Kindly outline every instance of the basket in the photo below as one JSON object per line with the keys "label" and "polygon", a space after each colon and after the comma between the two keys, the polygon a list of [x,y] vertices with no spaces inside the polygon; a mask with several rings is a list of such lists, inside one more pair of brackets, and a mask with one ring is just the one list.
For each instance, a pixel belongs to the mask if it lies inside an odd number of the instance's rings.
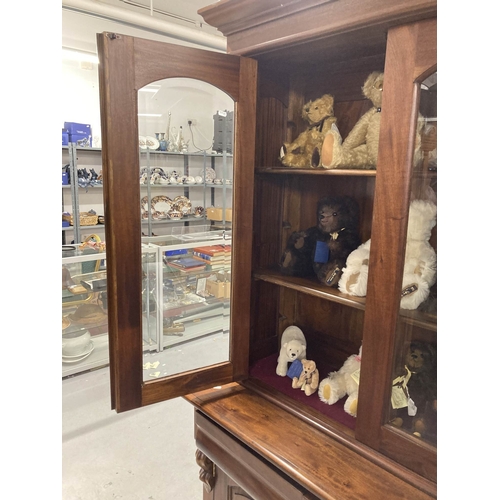
{"label": "basket", "polygon": [[[85,239],[79,247],[79,250],[84,254],[92,254],[101,253],[105,250],[105,245],[97,234],[91,234]],[[94,272],[98,271],[102,263],[101,259],[96,261],[82,262],[82,273],[85,274]]]}
{"label": "basket", "polygon": [[[98,221],[98,214],[93,214],[89,212],[81,212],[79,218],[80,222],[80,226],[86,226],[97,225]],[[62,214],[62,220],[69,221],[70,225],[74,225],[73,215],[69,214]]]}

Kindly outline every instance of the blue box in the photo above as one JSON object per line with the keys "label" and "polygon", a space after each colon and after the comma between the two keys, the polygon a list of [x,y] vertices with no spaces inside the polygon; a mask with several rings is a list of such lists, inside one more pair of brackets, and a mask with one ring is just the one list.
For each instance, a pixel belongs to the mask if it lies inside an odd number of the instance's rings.
{"label": "blue box", "polygon": [[69,177],[67,172],[63,172],[62,175],[62,185],[68,185],[69,183]]}
{"label": "blue box", "polygon": [[70,226],[69,221],[62,220],[62,227],[68,227]]}
{"label": "blue box", "polygon": [[73,122],[64,122],[64,126],[63,128],[67,130],[70,135],[86,135],[91,136],[91,125],[89,124],[84,124]]}
{"label": "blue box", "polygon": [[68,132],[63,131],[62,134],[62,144],[63,146],[67,146],[69,142],[69,136]]}
{"label": "blue box", "polygon": [[78,144],[77,145],[77,147],[92,147],[92,139],[90,135],[82,134],[69,134],[69,142]]}

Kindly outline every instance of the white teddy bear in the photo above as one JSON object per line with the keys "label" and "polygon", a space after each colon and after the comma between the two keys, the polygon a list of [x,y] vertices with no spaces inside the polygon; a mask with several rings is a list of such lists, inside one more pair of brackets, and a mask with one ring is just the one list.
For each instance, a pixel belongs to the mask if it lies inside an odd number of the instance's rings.
{"label": "white teddy bear", "polygon": [[297,360],[295,359],[301,360],[306,358],[306,349],[307,345],[305,337],[301,329],[295,326],[289,326],[283,333],[281,339],[281,348],[277,363],[276,374],[280,376],[286,376],[288,369],[288,363]]}
{"label": "white teddy bear", "polygon": [[[431,286],[436,282],[437,255],[429,241],[432,229],[436,224],[437,208],[435,202],[424,200],[413,200],[410,205],[403,280],[400,305],[402,309],[415,309],[428,298]],[[344,293],[361,297],[366,296],[367,287],[368,267],[371,240],[368,240],[351,253],[346,260],[346,266],[343,270],[338,285],[339,290]]]}
{"label": "white teddy bear", "polygon": [[344,411],[354,417],[356,417],[357,413],[358,393],[362,351],[362,347],[360,347],[359,353],[349,356],[342,366],[338,371],[329,373],[328,377],[322,380],[318,388],[318,394],[321,401],[327,404],[332,405],[347,394],[348,397],[344,404]]}

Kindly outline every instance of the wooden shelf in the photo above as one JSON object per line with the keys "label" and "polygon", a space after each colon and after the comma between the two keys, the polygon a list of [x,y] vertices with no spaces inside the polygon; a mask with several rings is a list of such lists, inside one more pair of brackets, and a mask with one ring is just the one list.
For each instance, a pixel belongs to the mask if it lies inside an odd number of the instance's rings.
{"label": "wooden shelf", "polygon": [[308,169],[304,169],[285,167],[256,167],[256,174],[283,174],[288,175],[292,174],[299,175],[306,175],[351,176],[372,177],[376,177],[376,170],[348,169],[326,169],[322,168],[314,169],[312,168]]}
{"label": "wooden shelf", "polygon": [[[283,275],[276,269],[258,269],[253,274],[253,279],[264,281],[325,300],[342,304],[357,309],[364,310],[365,306],[366,298],[353,296],[341,292],[336,288],[331,288],[326,286],[311,278],[306,278],[292,277]],[[437,331],[437,319],[436,315],[416,310],[408,310],[400,309],[400,320],[411,325],[420,327],[435,332]]]}
{"label": "wooden shelf", "polygon": [[338,289],[328,287],[319,283],[311,278],[304,278],[285,276],[281,274],[278,270],[272,269],[260,269],[253,273],[254,279],[264,281],[294,290],[326,300],[339,303],[358,309],[364,310],[365,298],[352,296],[342,293]]}

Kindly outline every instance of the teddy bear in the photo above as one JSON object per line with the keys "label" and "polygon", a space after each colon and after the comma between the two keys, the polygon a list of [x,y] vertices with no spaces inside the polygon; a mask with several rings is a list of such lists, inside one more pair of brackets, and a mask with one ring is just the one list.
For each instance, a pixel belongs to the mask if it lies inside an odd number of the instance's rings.
{"label": "teddy bear", "polygon": [[302,118],[308,122],[309,126],[304,132],[300,133],[296,139],[290,143],[284,143],[280,151],[280,161],[285,166],[299,168],[310,168],[312,165],[312,152],[316,150],[316,166],[319,166],[319,151],[326,132],[327,132],[336,121],[336,117],[333,116],[334,97],[329,94],[324,94],[323,96],[313,101],[307,102],[302,109]]}
{"label": "teddy bear", "polygon": [[281,338],[281,347],[277,363],[276,374],[280,376],[287,376],[288,363],[306,358],[307,343],[304,335],[301,329],[295,326],[289,326],[284,331]]}
{"label": "teddy bear", "polygon": [[435,439],[437,424],[437,359],[434,345],[422,341],[414,340],[409,343],[405,356],[405,374],[395,379],[393,383],[393,389],[391,401],[394,413],[390,424],[409,431],[418,437],[424,438],[433,436]]}
{"label": "teddy bear", "polygon": [[320,282],[328,286],[337,286],[348,255],[362,243],[359,234],[359,206],[355,199],[348,196],[327,196],[320,199],[317,204],[317,225],[304,231],[292,232],[280,261],[280,271],[285,275],[305,277],[316,275]]}
{"label": "teddy bear", "polygon": [[318,395],[321,401],[327,404],[332,405],[345,396],[348,396],[344,404],[344,411],[355,418],[357,415],[358,393],[361,365],[362,349],[361,346],[358,354],[354,354],[348,357],[341,368],[338,371],[329,373],[327,378],[323,379],[320,383],[318,389]]}
{"label": "teddy bear", "polygon": [[318,389],[319,379],[319,372],[316,367],[316,363],[312,360],[303,359],[301,360],[302,366],[302,371],[299,377],[294,377],[292,381],[292,386],[294,389],[299,388],[308,396],[312,395]]}
{"label": "teddy bear", "polygon": [[[326,132],[320,150],[321,165],[327,169],[342,168],[375,169],[378,155],[381,110],[382,106],[383,87],[384,73],[376,71],[370,74],[365,81],[362,90],[365,97],[371,101],[373,105],[357,122],[343,142],[337,126],[333,123],[331,129]],[[314,151],[314,156],[318,156],[318,151]]]}
{"label": "teddy bear", "polygon": [[[437,259],[436,252],[429,242],[432,229],[436,224],[437,207],[434,202],[427,200],[413,200],[410,204],[407,233],[407,237],[400,308],[410,310],[415,309],[429,297],[430,289],[436,281],[436,263]],[[344,293],[361,297],[366,295],[368,274],[369,268],[368,264],[371,240],[368,240],[352,252],[348,257],[338,284],[339,290]]]}

